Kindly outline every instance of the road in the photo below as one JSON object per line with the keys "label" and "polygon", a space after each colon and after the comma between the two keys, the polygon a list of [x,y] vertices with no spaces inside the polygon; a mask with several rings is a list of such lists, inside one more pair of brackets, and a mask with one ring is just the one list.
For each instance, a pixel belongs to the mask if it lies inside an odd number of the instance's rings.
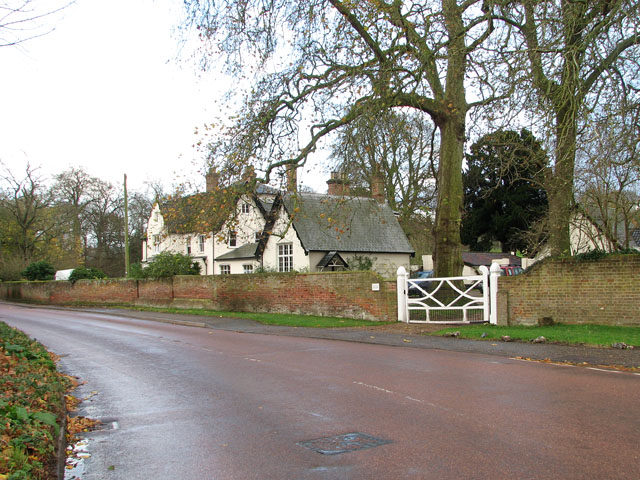
{"label": "road", "polygon": [[[34,337],[61,356],[61,368],[87,382],[78,389],[78,396],[86,398],[82,413],[105,421],[105,429],[88,434],[90,454],[81,479],[183,479],[593,479],[640,478],[640,416],[638,412],[640,376],[627,372],[609,372],[515,360],[496,356],[271,335],[250,334],[164,324],[97,313],[55,310],[0,304],[0,319]],[[309,448],[340,449],[333,436],[360,432],[389,443],[337,454],[322,454]]]}

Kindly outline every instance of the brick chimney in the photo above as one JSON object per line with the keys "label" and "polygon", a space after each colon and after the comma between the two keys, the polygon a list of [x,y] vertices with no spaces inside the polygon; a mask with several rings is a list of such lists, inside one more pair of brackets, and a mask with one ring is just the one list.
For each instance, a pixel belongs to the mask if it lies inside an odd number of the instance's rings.
{"label": "brick chimney", "polygon": [[379,203],[385,203],[386,199],[384,183],[384,180],[381,174],[377,173],[373,175],[371,183],[371,197]]}
{"label": "brick chimney", "polygon": [[327,181],[328,189],[327,195],[342,196],[348,194],[348,183],[342,178],[338,172],[331,172],[331,178]]}
{"label": "brick chimney", "polygon": [[219,174],[212,166],[209,170],[205,176],[206,182],[206,192],[209,193],[214,192],[218,188],[219,180]]}

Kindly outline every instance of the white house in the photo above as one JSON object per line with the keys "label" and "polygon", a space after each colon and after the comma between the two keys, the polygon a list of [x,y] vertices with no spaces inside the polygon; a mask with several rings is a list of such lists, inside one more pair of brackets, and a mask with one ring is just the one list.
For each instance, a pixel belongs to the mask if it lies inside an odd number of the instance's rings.
{"label": "white house", "polygon": [[373,270],[388,278],[392,278],[400,265],[409,270],[410,259],[414,252],[396,217],[379,193],[373,198],[347,196],[335,188],[336,178],[329,181],[331,195],[278,191],[268,186],[258,185],[254,193],[242,195],[237,199],[235,213],[214,232],[209,234],[179,233],[165,224],[161,205],[155,205],[148,224],[147,239],[143,246],[143,264],[160,252],[188,253],[201,264],[202,274],[233,274],[252,273],[259,269],[278,272],[299,271],[312,272],[344,269],[369,263]]}

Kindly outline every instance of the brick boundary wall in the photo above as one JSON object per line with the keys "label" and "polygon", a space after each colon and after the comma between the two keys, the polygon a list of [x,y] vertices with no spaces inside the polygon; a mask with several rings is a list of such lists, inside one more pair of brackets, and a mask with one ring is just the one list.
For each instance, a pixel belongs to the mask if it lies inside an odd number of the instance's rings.
{"label": "brick boundary wall", "polygon": [[[192,276],[178,276],[171,279],[149,280],[116,279],[100,280],[80,280],[74,283],[67,281],[0,283],[0,299],[43,304],[70,305],[86,304],[93,305],[106,305],[110,304],[171,307],[178,308],[204,308],[212,310],[256,312],[289,313],[363,319],[378,321],[396,321],[397,317],[396,281],[385,280],[373,272],[329,272],[302,274],[267,274]],[[379,284],[379,291],[373,291],[372,284]]]}
{"label": "brick boundary wall", "polygon": [[505,325],[535,325],[544,317],[550,317],[557,322],[640,326],[640,255],[611,255],[599,260],[551,259],[544,260],[535,264],[522,274],[514,277],[500,277],[498,283],[498,323]]}

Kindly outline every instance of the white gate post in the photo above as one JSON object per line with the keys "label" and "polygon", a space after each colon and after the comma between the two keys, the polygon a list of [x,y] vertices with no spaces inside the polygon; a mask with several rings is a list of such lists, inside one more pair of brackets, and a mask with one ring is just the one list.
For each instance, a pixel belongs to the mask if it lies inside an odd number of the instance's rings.
{"label": "white gate post", "polygon": [[481,273],[483,278],[482,283],[483,305],[483,321],[488,322],[490,319],[489,290],[490,292],[489,275],[489,268],[483,265],[479,267],[480,274]]}
{"label": "white gate post", "polygon": [[496,325],[497,325],[497,301],[498,283],[498,279],[500,275],[500,266],[496,263],[492,263],[490,270],[490,300],[491,304],[490,307],[490,323]]}
{"label": "white gate post", "polygon": [[397,271],[397,295],[398,317],[398,321],[404,322],[408,323],[407,308],[407,281],[408,275],[404,267],[400,266]]}

